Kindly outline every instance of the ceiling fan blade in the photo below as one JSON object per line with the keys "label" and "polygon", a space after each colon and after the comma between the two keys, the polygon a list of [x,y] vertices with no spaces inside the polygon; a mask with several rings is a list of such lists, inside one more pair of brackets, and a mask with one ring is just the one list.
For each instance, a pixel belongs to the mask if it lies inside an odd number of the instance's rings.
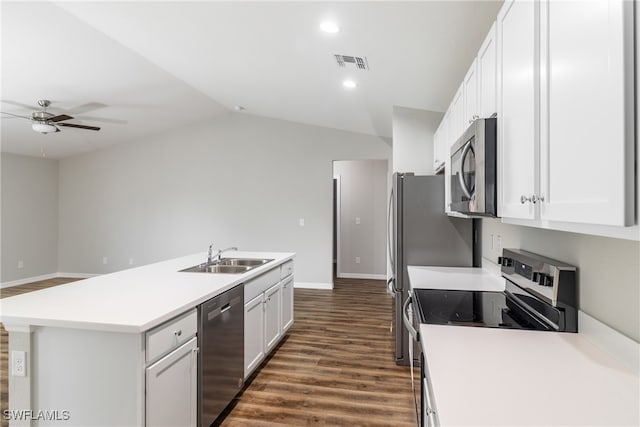
{"label": "ceiling fan blade", "polygon": [[8,100],[1,100],[2,104],[3,103],[14,105],[28,110],[33,110],[38,108],[37,106],[24,104],[19,102]]}
{"label": "ceiling fan blade", "polygon": [[50,118],[46,120],[53,122],[58,122],[66,120],[72,119],[74,118],[70,116],[65,114],[61,114]]}
{"label": "ceiling fan blade", "polygon": [[29,120],[33,119],[31,117],[19,115],[11,113],[4,112],[0,112],[2,114],[4,114],[15,117],[22,118]]}
{"label": "ceiling fan blade", "polygon": [[75,124],[67,123],[58,123],[55,125],[60,126],[71,127],[76,128],[90,130],[99,131],[100,129],[100,127],[88,126]]}
{"label": "ceiling fan blade", "polygon": [[87,116],[83,114],[81,116],[77,116],[78,119],[84,121],[95,122],[99,122],[115,124],[127,124],[130,123],[126,120],[109,118],[103,117],[91,116]]}
{"label": "ceiling fan blade", "polygon": [[72,108],[67,110],[69,112],[72,114],[77,114],[75,115],[81,114],[99,109],[101,109],[107,107],[107,105],[99,102],[90,102]]}

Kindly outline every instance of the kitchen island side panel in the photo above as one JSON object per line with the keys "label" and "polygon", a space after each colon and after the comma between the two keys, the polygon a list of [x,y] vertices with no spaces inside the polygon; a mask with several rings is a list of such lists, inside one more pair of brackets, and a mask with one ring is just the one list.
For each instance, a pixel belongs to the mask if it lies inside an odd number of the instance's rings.
{"label": "kitchen island side panel", "polygon": [[144,356],[143,335],[38,326],[32,334],[32,409],[35,413],[39,411],[49,411],[57,417],[56,421],[38,420],[32,425],[41,426],[123,426],[144,425]]}

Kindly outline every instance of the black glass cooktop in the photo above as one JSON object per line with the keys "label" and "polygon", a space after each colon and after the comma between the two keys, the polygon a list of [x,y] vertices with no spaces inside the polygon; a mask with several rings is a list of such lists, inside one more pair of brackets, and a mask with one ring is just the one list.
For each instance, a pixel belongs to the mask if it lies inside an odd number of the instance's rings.
{"label": "black glass cooktop", "polygon": [[449,290],[414,289],[414,297],[419,315],[422,323],[502,328],[520,329],[547,330],[550,329],[528,313],[507,294],[502,292]]}

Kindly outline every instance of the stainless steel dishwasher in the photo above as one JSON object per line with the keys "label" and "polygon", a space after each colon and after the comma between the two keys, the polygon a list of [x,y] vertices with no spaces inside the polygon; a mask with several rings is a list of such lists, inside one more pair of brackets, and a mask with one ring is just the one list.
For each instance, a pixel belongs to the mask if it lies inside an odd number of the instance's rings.
{"label": "stainless steel dishwasher", "polygon": [[199,392],[199,402],[200,426],[208,427],[213,423],[242,388],[244,381],[244,285],[241,284],[209,300],[199,306],[199,327],[198,334],[200,339]]}

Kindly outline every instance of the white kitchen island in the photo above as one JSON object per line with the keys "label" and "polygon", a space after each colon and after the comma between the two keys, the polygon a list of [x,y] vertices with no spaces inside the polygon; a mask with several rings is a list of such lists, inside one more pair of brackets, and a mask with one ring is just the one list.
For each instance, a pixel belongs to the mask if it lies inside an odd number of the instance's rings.
{"label": "white kitchen island", "polygon": [[[279,281],[281,269],[291,275],[293,253],[247,252],[230,252],[228,257],[274,259],[243,274],[188,273],[179,271],[205,262],[206,254],[202,253],[100,276],[1,300],[0,320],[9,332],[10,359],[15,351],[26,353],[26,377],[9,375],[9,405],[11,411],[26,411],[23,422],[10,419],[10,425],[145,426],[145,368],[157,355],[150,356],[150,336],[154,335],[163,347],[163,325],[176,329],[170,337],[172,346],[184,345],[196,335],[193,326],[195,309],[200,304],[236,286],[249,282],[256,283],[259,276]],[[184,398],[176,392],[176,399]]]}
{"label": "white kitchen island", "polygon": [[[640,426],[640,382],[638,360],[639,345],[603,325],[583,312],[579,312],[579,333],[554,332],[428,324],[421,324],[419,328],[420,341],[426,362],[427,377],[432,387],[435,410],[441,426],[594,426]],[[504,291],[504,279],[490,271],[478,268],[408,267],[412,288],[473,290],[482,291]]]}

